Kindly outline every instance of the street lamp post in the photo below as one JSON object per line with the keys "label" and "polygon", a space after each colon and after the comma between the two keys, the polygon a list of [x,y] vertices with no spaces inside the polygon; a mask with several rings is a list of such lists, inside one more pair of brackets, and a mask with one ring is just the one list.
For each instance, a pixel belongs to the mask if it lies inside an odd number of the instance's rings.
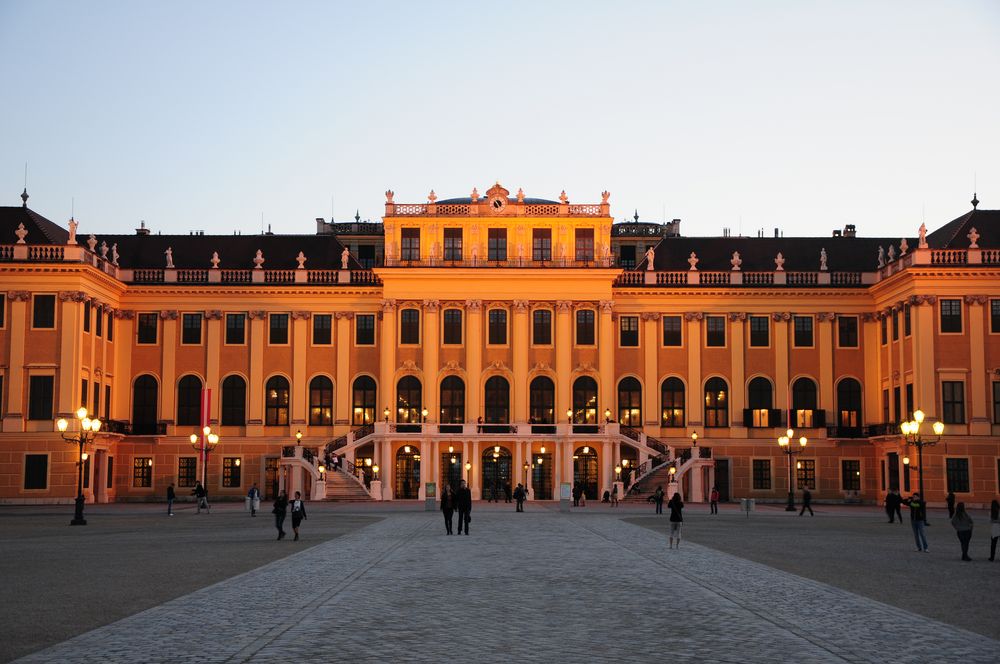
{"label": "street lamp post", "polygon": [[795,511],[794,498],[794,492],[792,468],[792,456],[800,453],[805,450],[808,440],[804,435],[799,438],[799,448],[795,449],[789,444],[794,434],[793,429],[788,429],[785,436],[779,438],[778,443],[782,452],[786,454],[788,459],[788,493],[786,511]]}
{"label": "street lamp post", "polygon": [[610,423],[611,415],[612,414],[610,408],[606,408],[604,412],[605,420],[606,424]]}
{"label": "street lamp post", "polygon": [[471,478],[472,462],[466,462],[465,467],[467,474],[467,487],[471,487]]}
{"label": "street lamp post", "polygon": [[63,439],[72,444],[78,445],[78,490],[76,499],[74,517],[69,525],[86,525],[87,521],[84,517],[84,506],[85,500],[82,489],[84,463],[87,457],[84,451],[85,445],[93,441],[100,429],[102,424],[100,420],[96,418],[92,419],[88,417],[88,411],[84,406],[76,411],[76,416],[80,423],[79,433],[67,435],[68,422],[63,417],[57,420],[56,425]]}
{"label": "street lamp post", "polygon": [[523,465],[524,477],[524,487],[527,492],[528,486],[528,474],[530,466],[529,462],[525,461]]}
{"label": "street lamp post", "polygon": [[936,421],[932,426],[935,435],[934,439],[922,437],[919,430],[925,418],[923,411],[919,409],[913,412],[913,421],[905,421],[900,424],[900,430],[908,446],[913,445],[918,449],[918,481],[920,496],[926,502],[926,496],[924,490],[922,452],[922,448],[933,446],[939,442],[944,431],[944,424],[940,421]]}
{"label": "street lamp post", "polygon": [[207,468],[209,453],[214,450],[219,441],[219,436],[211,431],[211,427],[205,426],[202,430],[202,436],[192,432],[189,438],[192,448],[199,452],[199,456],[202,464],[201,471],[201,482],[203,487],[207,487]]}

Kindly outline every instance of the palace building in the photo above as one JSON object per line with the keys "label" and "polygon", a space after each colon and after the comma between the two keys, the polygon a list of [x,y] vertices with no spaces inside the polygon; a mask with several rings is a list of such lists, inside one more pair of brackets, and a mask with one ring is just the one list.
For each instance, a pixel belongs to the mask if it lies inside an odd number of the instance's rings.
{"label": "palace building", "polygon": [[[160,235],[141,227],[134,235],[106,235],[77,223],[53,224],[24,204],[0,209],[0,503],[72,502],[79,490],[91,502],[161,500],[172,481],[182,496],[202,479],[213,499],[241,499],[255,482],[268,498],[284,487],[315,499],[402,500],[430,498],[441,485],[467,479],[477,500],[525,482],[532,500],[559,500],[561,486],[579,483],[593,500],[620,482],[644,496],[675,481],[687,500],[703,501],[715,485],[725,500],[785,501],[790,487],[809,488],[818,502],[880,502],[889,490],[915,491],[922,480],[931,503],[942,503],[948,490],[971,505],[988,504],[1000,491],[1000,213],[974,208],[946,224],[903,238],[862,236],[852,225],[823,236],[687,236],[676,219],[667,224],[614,221],[606,191],[596,203],[571,203],[564,191],[555,201],[511,193],[498,183],[481,195],[400,204],[388,190],[382,222],[318,222],[315,235]],[[101,425],[79,446],[82,408]]]}

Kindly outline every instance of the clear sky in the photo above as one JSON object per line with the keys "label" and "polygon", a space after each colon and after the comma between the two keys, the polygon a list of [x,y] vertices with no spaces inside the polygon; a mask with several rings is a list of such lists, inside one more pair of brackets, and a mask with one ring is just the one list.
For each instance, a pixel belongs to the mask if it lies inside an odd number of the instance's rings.
{"label": "clear sky", "polygon": [[278,232],[314,232],[316,218],[380,217],[386,188],[394,189],[397,202],[423,202],[432,187],[442,199],[488,188],[495,180],[531,196],[554,198],[565,188],[572,202],[597,202],[608,188],[615,217],[682,218],[686,235],[719,235],[724,227],[749,235],[778,226],[788,235],[821,234],[854,222],[862,235],[913,235],[923,216],[932,228],[969,210],[975,176],[982,208],[1000,209],[1000,4],[997,0],[772,2],[407,2],[75,2],[0,0],[0,204],[18,205],[27,161],[30,207],[64,225],[74,201],[81,232],[131,232],[141,219],[158,232],[260,233],[262,216]]}

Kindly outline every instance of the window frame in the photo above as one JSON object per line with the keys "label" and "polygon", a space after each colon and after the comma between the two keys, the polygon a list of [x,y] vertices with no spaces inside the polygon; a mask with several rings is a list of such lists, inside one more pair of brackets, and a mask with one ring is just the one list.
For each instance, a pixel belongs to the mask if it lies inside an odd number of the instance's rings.
{"label": "window frame", "polygon": [[[682,428],[686,426],[686,396],[687,386],[684,381],[680,376],[666,376],[660,385],[659,405],[660,409],[660,426],[665,427]],[[680,394],[680,406],[673,405],[670,409],[670,418],[665,418],[664,413],[668,410],[664,404],[664,396],[667,383],[675,380],[680,386],[680,390],[673,389],[669,390],[672,395]],[[675,417],[679,411],[680,415],[680,423],[675,422]]]}
{"label": "window frame", "polygon": [[[225,376],[220,383],[220,408],[219,412],[220,418],[220,426],[246,426],[247,420],[248,394],[248,383],[246,377],[240,374],[233,373]],[[226,399],[227,392],[226,384],[233,378],[239,379],[242,383],[243,399],[238,409]],[[239,411],[243,417],[237,419],[229,417]],[[233,387],[227,390],[235,391]]]}
{"label": "window frame", "polygon": [[[220,476],[220,488],[227,489],[235,489],[242,488],[242,472],[243,460],[242,456],[224,456],[222,459],[222,470]],[[235,475],[235,483],[233,480]]]}
{"label": "window frame", "polygon": [[596,245],[594,228],[587,228],[581,227],[574,229],[574,257],[577,262],[589,263],[595,261],[595,249]]}
{"label": "window frame", "polygon": [[552,262],[552,228],[532,228],[532,262]]}
{"label": "window frame", "polygon": [[[51,293],[33,293],[32,297],[31,330],[53,330],[57,328],[58,324],[58,308],[56,295]],[[38,325],[38,308],[41,298],[51,299],[52,306],[51,311],[51,325]],[[41,322],[48,322],[46,319]]]}
{"label": "window frame", "polygon": [[[750,348],[771,348],[770,320],[769,316],[763,315],[750,315],[748,318],[748,343]],[[764,334],[767,342],[763,344],[755,343],[755,335]],[[764,331],[754,330],[754,322],[764,321]]]}
{"label": "window frame", "polygon": [[[860,347],[860,321],[858,316],[854,315],[837,315],[837,349],[856,349]],[[844,344],[844,329],[842,322],[853,321],[853,344]]]}
{"label": "window frame", "polygon": [[988,301],[990,302],[989,317],[990,321],[989,330],[989,334],[1000,334],[1000,299],[996,298],[992,298]]}
{"label": "window frame", "polygon": [[131,489],[147,489],[152,490],[153,486],[153,456],[133,455],[132,474],[130,486]]}
{"label": "window frame", "polygon": [[[354,338],[353,341],[355,347],[375,347],[377,344],[377,327],[376,323],[377,317],[375,313],[369,312],[355,314],[355,318],[353,334]],[[371,321],[371,343],[361,343],[360,340],[359,328],[362,320]]]}
{"label": "window frame", "polygon": [[[265,380],[264,393],[264,426],[290,426],[291,420],[290,416],[291,412],[292,397],[291,383],[285,374],[273,374]],[[286,397],[284,405],[281,401],[281,392],[276,393],[274,406],[269,403],[271,399],[268,386],[272,380],[279,379],[284,379],[284,390]],[[281,417],[283,412],[284,418]]]}
{"label": "window frame", "polygon": [[[751,458],[751,491],[769,492],[773,490],[774,479],[772,458]],[[766,471],[766,478],[763,477],[763,473],[758,473],[758,467]],[[765,478],[766,480],[766,486],[762,486]]]}
{"label": "window frame", "polygon": [[400,230],[400,256],[399,260],[402,262],[419,262],[421,259],[421,235],[419,227],[402,227]]}
{"label": "window frame", "polygon": [[[180,342],[182,346],[195,346],[204,344],[204,315],[200,312],[181,313],[181,337]],[[198,341],[194,342],[186,340],[188,329],[188,320],[198,320]]]}
{"label": "window frame", "polygon": [[[726,317],[718,315],[709,315],[704,317],[705,322],[704,345],[707,348],[728,348],[728,331],[726,328]],[[710,343],[711,335],[719,334],[721,330],[714,330],[710,329],[711,323],[721,322],[721,327],[722,343]]]}
{"label": "window frame", "polygon": [[[21,491],[26,492],[45,492],[49,491],[51,484],[52,463],[50,452],[40,452],[32,451],[30,452],[24,452],[22,456]],[[45,458],[45,473],[44,486],[28,486],[28,457]]]}
{"label": "window frame", "polygon": [[[549,308],[537,308],[532,310],[531,329],[531,347],[544,347],[549,348],[553,347],[553,329],[554,311]],[[537,314],[547,314],[547,321],[545,324],[547,328],[547,342],[539,342],[537,332],[538,321],[536,319]]]}
{"label": "window frame", "polygon": [[[55,415],[56,401],[55,391],[56,386],[54,373],[30,373],[27,378],[27,398],[26,419],[29,421],[52,421]],[[36,380],[40,382],[43,379],[47,379],[49,383],[47,402],[48,408],[47,413],[42,410],[36,411],[36,400],[34,396]],[[43,398],[42,405],[37,407],[40,408],[46,403]]]}
{"label": "window frame", "polygon": [[[969,457],[947,456],[946,454],[944,468],[946,484],[946,490],[953,493],[972,493],[971,488],[973,486],[972,475],[972,465]],[[955,486],[953,483],[955,476],[960,474],[964,474],[964,478],[960,477],[958,479],[964,479],[964,491],[961,485]],[[953,462],[963,462],[960,464],[954,464],[965,466],[962,468],[954,468],[953,470]]]}
{"label": "window frame", "polygon": [[[464,256],[464,229],[460,227],[448,227],[443,229],[443,245],[442,260],[449,262],[455,262],[462,261]],[[455,242],[457,238],[457,247]]]}
{"label": "window frame", "polygon": [[[964,312],[962,306],[962,300],[957,298],[943,298],[939,300],[939,320],[938,333],[944,335],[949,334],[963,334],[964,330]],[[957,308],[957,313],[948,313],[948,327],[952,327],[957,319],[957,329],[946,329],[946,319],[945,308],[946,302],[949,306],[954,304]]]}
{"label": "window frame", "polygon": [[[816,458],[809,458],[805,459],[797,459],[795,471],[795,485],[797,491],[807,487],[810,491],[816,491],[818,484],[818,466]],[[812,484],[803,484],[811,478]],[[800,462],[802,467],[797,467]]]}
{"label": "window frame", "polygon": [[[463,309],[454,307],[449,307],[442,310],[441,317],[441,344],[444,346],[460,346],[464,345],[464,313]],[[448,322],[450,312],[457,313],[457,335],[458,339],[454,341],[455,321]],[[449,339],[449,331],[452,333],[450,341]]]}
{"label": "window frame", "polygon": [[[158,345],[161,335],[160,326],[160,318],[158,312],[142,312],[136,314],[136,345]],[[152,341],[148,340],[144,340],[143,331],[149,332],[149,321],[152,321],[153,338]]]}
{"label": "window frame", "polygon": [[[709,376],[703,384],[702,397],[705,402],[703,411],[704,427],[709,428],[726,428],[731,426],[730,409],[730,402],[729,397],[731,389],[727,381],[721,376]],[[723,398],[717,397],[717,390],[709,390],[709,384],[716,380],[721,381],[725,388]],[[711,419],[709,416],[710,411],[716,414]]]}
{"label": "window frame", "polygon": [[[940,388],[942,412],[942,422],[945,424],[951,424],[962,425],[967,424],[965,380],[961,379],[957,380],[946,380],[942,379]],[[959,399],[952,398],[946,400],[946,385],[959,386],[960,392]],[[955,414],[954,409],[960,407],[959,419],[953,419]]]}
{"label": "window frame", "polygon": [[[317,374],[310,379],[307,388],[308,395],[307,402],[307,419],[309,426],[333,426],[335,422],[335,384],[333,379],[325,374]],[[313,387],[315,382],[321,380],[328,381],[328,386]],[[324,397],[327,390],[329,394],[328,405]],[[329,408],[329,416],[324,412],[327,407]],[[319,400],[314,402],[314,397]]]}
{"label": "window frame", "polygon": [[[841,486],[841,491],[855,491],[860,492],[863,486],[862,463],[860,458],[841,458],[840,462]],[[848,464],[856,467],[848,470]]]}
{"label": "window frame", "polygon": [[[193,488],[197,485],[198,477],[197,469],[198,467],[198,457],[195,455],[179,455],[177,458],[177,481],[176,486],[179,488]],[[191,468],[185,468],[190,464]],[[190,476],[187,474],[190,470]]]}
{"label": "window frame", "polygon": [[[510,336],[509,323],[510,316],[506,308],[498,307],[492,307],[487,310],[487,346],[502,347],[509,346]],[[495,341],[494,332],[499,329],[499,326],[495,327],[494,322],[494,313],[498,314],[502,314],[502,331],[503,337],[502,341]]]}
{"label": "window frame", "polygon": [[[406,307],[400,309],[398,319],[399,333],[398,340],[398,344],[402,346],[415,346],[420,345],[422,336],[422,319],[420,310],[414,307]],[[415,320],[411,321],[403,319],[410,317],[411,313]]]}
{"label": "window frame", "polygon": [[[640,336],[639,315],[621,315],[619,318],[619,327],[618,344],[619,348],[640,348]],[[634,324],[634,329],[625,330],[626,321],[630,321],[629,325]],[[633,339],[634,334],[634,343],[626,343],[627,340],[630,341]],[[626,334],[630,337],[626,339]]]}
{"label": "window frame", "polygon": [[[684,344],[684,321],[682,315],[676,315],[671,314],[661,316],[661,348],[683,348]],[[668,336],[667,323],[668,319],[677,321],[678,327],[676,331],[678,338],[678,344],[668,344],[667,334]],[[672,335],[674,331],[671,329],[670,334]]]}
{"label": "window frame", "polygon": [[[247,314],[242,312],[225,313],[225,327],[223,336],[224,346],[247,346]],[[236,328],[231,328],[230,324],[230,320],[240,320],[241,324],[239,328],[241,332],[241,342],[230,342],[230,330]]]}
{"label": "window frame", "polygon": [[[797,348],[806,349],[815,348],[815,321],[813,316],[809,315],[792,315],[792,334],[793,348]],[[800,333],[804,336],[807,332],[809,336],[809,344],[800,343]],[[808,323],[808,329],[799,330],[799,322]]]}
{"label": "window frame", "polygon": [[[597,344],[597,314],[595,309],[589,308],[582,308],[575,311],[574,320],[573,345],[579,347],[595,347]],[[588,313],[591,319],[589,324],[591,339],[589,343],[580,341],[581,327],[581,315],[586,316]]]}
{"label": "window frame", "polygon": [[509,256],[508,245],[508,229],[505,227],[487,227],[487,262],[506,262]]}
{"label": "window frame", "polygon": [[[283,347],[291,345],[291,318],[290,313],[274,312],[267,314],[268,320],[267,345]],[[275,341],[275,335],[276,329],[280,331],[281,327],[275,328],[275,322],[284,320],[284,341]]]}
{"label": "window frame", "polygon": [[[334,345],[334,319],[333,314],[326,313],[312,314],[311,336],[310,345],[320,347],[328,347]],[[320,332],[325,332],[327,336],[327,341],[317,341],[317,323],[321,320],[326,321],[325,327],[320,328]]]}

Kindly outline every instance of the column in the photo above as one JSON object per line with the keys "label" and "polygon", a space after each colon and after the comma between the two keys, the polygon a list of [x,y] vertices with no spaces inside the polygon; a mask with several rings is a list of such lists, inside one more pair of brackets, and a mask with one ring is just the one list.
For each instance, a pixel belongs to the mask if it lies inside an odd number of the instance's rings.
{"label": "column", "polygon": [[482,496],[480,487],[482,472],[481,466],[482,460],[480,441],[472,441],[469,461],[471,461],[473,466],[471,472],[471,481],[470,486],[474,501]]}
{"label": "column", "polygon": [[112,387],[112,394],[114,401],[112,412],[113,417],[123,420],[131,420],[131,413],[129,407],[131,400],[131,362],[134,339],[134,310],[118,310],[115,315],[115,332],[114,336],[115,370],[116,382]]}
{"label": "column", "polygon": [[427,422],[440,422],[439,393],[437,380],[438,374],[440,339],[439,325],[440,317],[438,300],[424,300],[423,305],[423,327],[421,340],[423,353],[422,366],[424,379],[423,390],[424,407],[428,410]]}
{"label": "column", "polygon": [[206,388],[213,390],[213,398],[210,405],[210,423],[216,425],[220,422],[221,402],[220,367],[219,353],[222,341],[223,328],[221,311],[207,312],[206,319]]}
{"label": "column", "polygon": [[264,394],[263,358],[265,336],[267,332],[265,324],[266,311],[249,311],[248,315],[249,323],[249,375],[248,387],[249,391],[248,406],[247,433],[248,437],[259,436],[263,434]]}
{"label": "column", "polygon": [[571,408],[571,385],[573,333],[572,326],[572,301],[557,301],[555,346],[556,344],[556,408],[555,419],[557,423],[564,421],[566,411]]}
{"label": "column", "polygon": [[[58,382],[55,386],[55,413],[60,416],[70,416],[80,405],[81,401],[79,397],[80,381],[80,359],[82,327],[81,323],[83,294],[74,292],[60,292],[58,296],[61,312],[59,320],[59,332],[60,338]],[[90,381],[97,380],[91,364]],[[90,403],[90,395],[85,395],[86,400]]]}
{"label": "column", "polygon": [[513,422],[528,422],[528,364],[530,313],[528,300],[513,300],[513,307],[513,401]]}
{"label": "column", "polygon": [[970,350],[971,373],[968,388],[971,408],[969,434],[974,435],[990,435],[991,427],[987,396],[991,386],[986,373],[984,349],[986,345],[984,337],[984,307],[988,302],[988,297],[983,295],[967,295],[964,300],[968,306],[968,323]]}
{"label": "column", "polygon": [[775,407],[785,409],[787,427],[794,428],[794,422],[790,410],[789,375],[789,327],[790,313],[774,313],[772,317],[774,338],[775,374],[775,394],[776,398]]}
{"label": "column", "polygon": [[745,369],[745,326],[746,314],[742,312],[728,314],[729,323],[727,333],[729,341],[729,347],[731,363],[731,370],[730,403],[731,415],[730,420],[732,437],[745,437],[747,433],[744,427],[743,411],[746,406]]}
{"label": "column", "polygon": [[9,350],[6,391],[7,405],[3,428],[5,432],[23,431],[26,413],[23,402],[24,391],[24,360],[27,304],[31,295],[26,291],[16,291],[9,294],[10,303],[8,324]]}
{"label": "column", "polygon": [[686,394],[687,425],[692,426],[701,426],[704,421],[704,405],[702,384],[701,353],[703,344],[702,325],[703,314],[699,312],[689,312],[684,315],[687,325],[685,342],[688,348],[688,376]]}
{"label": "column", "polygon": [[292,311],[290,316],[291,326],[290,336],[292,347],[291,412],[290,423],[293,430],[297,428],[304,428],[307,422],[308,386],[309,379],[307,369],[308,328],[311,316],[310,312],[296,312]]}
{"label": "column", "polygon": [[600,491],[601,495],[599,498],[603,496],[604,491],[610,491],[612,484],[617,478],[614,469],[615,465],[612,456],[612,444],[606,441],[602,444],[601,459],[601,487]]}
{"label": "column", "polygon": [[[483,344],[482,321],[482,300],[467,300],[466,305],[467,326],[465,342],[466,348],[467,379],[466,390],[466,409],[468,421],[475,422],[482,413],[480,393],[481,389],[481,371]],[[473,463],[478,468],[478,460]]]}
{"label": "column", "polygon": [[160,393],[161,406],[160,411],[160,419],[166,422],[169,426],[175,423],[176,372],[177,324],[179,313],[175,310],[160,311],[161,339],[160,347],[161,355],[161,370]]}
{"label": "column", "polygon": [[396,327],[396,300],[383,300],[381,304],[382,308],[382,323],[379,341],[380,357],[380,376],[378,393],[385,407],[389,408],[391,421],[395,420],[395,392],[394,377],[395,373]]}
{"label": "column", "polygon": [[419,474],[418,501],[426,499],[426,483],[431,481],[431,464],[430,464],[433,448],[433,443],[425,437],[420,441],[418,449],[421,457],[420,461]]}
{"label": "column", "polygon": [[928,421],[932,422],[940,416],[937,407],[937,399],[938,381],[935,369],[934,342],[936,327],[936,296],[916,296],[916,306],[911,306],[912,324],[912,339],[915,401],[914,409],[922,409]]}
{"label": "column", "polygon": [[[617,376],[614,363],[614,352],[617,345],[615,334],[613,315],[613,300],[600,300],[598,312],[599,320],[598,349],[598,367],[600,379],[599,389],[600,393],[598,408],[598,421],[603,421],[605,408],[615,412],[615,394],[617,382]],[[616,419],[614,413],[612,417]]]}
{"label": "column", "polygon": [[[902,419],[900,413],[896,411],[896,401],[893,397],[894,393],[894,388],[900,384],[899,372],[894,370],[894,366],[892,350],[893,341],[891,335],[891,314],[889,310],[885,310],[879,313],[882,320],[886,321],[887,327],[889,331],[887,334],[887,342],[885,346],[885,375],[889,377],[888,387],[889,391],[890,417],[895,421],[899,421]],[[903,404],[902,397],[902,391],[901,389],[900,408]]]}
{"label": "column", "polygon": [[[827,412],[827,424],[833,426],[838,424],[836,413],[833,357],[834,359],[833,328],[835,317],[834,313],[819,313],[816,317],[817,333],[817,343],[820,361],[819,372],[819,408]],[[825,430],[820,435],[825,437]]]}
{"label": "column", "polygon": [[381,454],[382,460],[380,464],[381,468],[380,477],[382,480],[383,500],[392,500],[394,494],[395,470],[394,458],[391,441],[385,440],[381,442]]}
{"label": "column", "polygon": [[[336,396],[335,425],[348,425],[352,422],[351,401],[352,387],[350,383],[351,333],[351,323],[354,318],[354,312],[335,312],[336,336],[335,340],[337,361],[335,394]],[[376,420],[379,415],[379,406],[376,402]]]}
{"label": "column", "polygon": [[[875,424],[880,422],[881,418],[880,400],[881,388],[879,354],[880,350],[879,339],[879,326],[877,316],[871,313],[865,313],[860,316],[860,334],[864,357],[863,396],[863,410],[864,424]],[[916,347],[916,338],[912,346]]]}
{"label": "column", "polygon": [[516,486],[516,484],[524,481],[523,462],[523,443],[520,441],[515,441],[512,445],[513,449],[512,488]]}
{"label": "column", "polygon": [[661,316],[656,312],[645,312],[641,314],[642,330],[643,367],[644,371],[643,380],[643,423],[648,426],[658,428],[660,423],[658,412],[659,384],[658,360],[659,344],[659,336],[658,323]]}

